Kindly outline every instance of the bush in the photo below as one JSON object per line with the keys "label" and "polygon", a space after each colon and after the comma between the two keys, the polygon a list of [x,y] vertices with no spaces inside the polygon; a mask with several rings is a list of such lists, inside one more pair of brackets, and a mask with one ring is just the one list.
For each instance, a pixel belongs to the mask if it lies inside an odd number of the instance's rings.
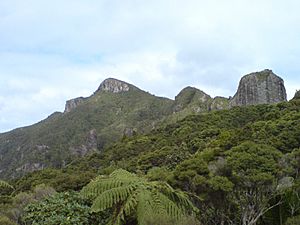
{"label": "bush", "polygon": [[300,223],[300,215],[297,216],[289,218],[285,224],[286,225],[299,225]]}
{"label": "bush", "polygon": [[0,216],[0,225],[16,225],[16,223],[15,223],[8,218],[4,216]]}
{"label": "bush", "polygon": [[79,196],[79,194],[75,192],[67,192],[65,193],[59,193],[45,199],[39,202],[33,203],[29,205],[25,208],[25,212],[23,217],[23,221],[27,224],[38,225],[54,225],[58,224],[65,225],[70,225],[97,224],[100,222],[95,222],[92,215],[90,213],[90,208],[88,203],[86,200]]}

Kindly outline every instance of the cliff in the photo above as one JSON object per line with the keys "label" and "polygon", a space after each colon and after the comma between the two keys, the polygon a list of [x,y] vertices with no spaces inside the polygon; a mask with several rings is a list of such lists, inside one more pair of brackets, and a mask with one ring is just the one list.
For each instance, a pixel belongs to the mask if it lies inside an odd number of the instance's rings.
{"label": "cliff", "polygon": [[245,76],[240,80],[239,86],[237,91],[233,98],[230,101],[230,106],[256,105],[257,104],[266,104],[282,102],[287,100],[287,97],[283,79],[278,76],[271,71],[273,70],[264,70],[264,71],[252,73]]}

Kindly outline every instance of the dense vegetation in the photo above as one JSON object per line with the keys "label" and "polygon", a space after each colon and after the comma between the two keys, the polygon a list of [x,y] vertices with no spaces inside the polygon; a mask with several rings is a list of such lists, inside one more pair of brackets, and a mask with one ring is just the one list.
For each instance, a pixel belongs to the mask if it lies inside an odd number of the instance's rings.
{"label": "dense vegetation", "polygon": [[[220,224],[267,225],[300,225],[300,99],[296,99],[274,105],[264,105],[241,107],[189,116],[182,120],[153,131],[147,135],[136,134],[132,137],[125,137],[120,141],[106,148],[99,153],[95,153],[74,161],[63,169],[47,169],[29,174],[20,179],[9,181],[14,188],[3,192],[1,219],[19,224],[46,224],[38,221],[50,220],[55,221],[65,221],[78,218],[61,214],[52,214],[42,220],[43,210],[52,204],[71,215],[80,210],[78,221],[86,221],[71,224],[106,224],[115,218],[122,224],[156,224],[165,225],[174,224],[191,225],[195,224],[210,225]],[[130,201],[130,197],[143,193],[141,199],[151,202],[156,193],[167,193],[158,191],[161,184],[166,184],[170,189],[185,196],[186,202],[190,202],[184,219],[161,216],[149,209],[147,219],[138,220],[138,201],[133,200],[125,213],[122,206]],[[45,183],[55,189],[60,194],[42,195],[36,199],[36,185]],[[128,180],[124,182],[117,179],[113,183],[110,178],[120,169],[127,170]],[[173,198],[174,205],[180,204],[183,200]],[[159,212],[168,212],[164,204]],[[60,202],[72,202],[72,207]],[[154,198],[157,203],[163,201],[158,198]],[[107,183],[106,189],[100,188]],[[18,209],[18,215],[12,214]],[[72,193],[69,199],[67,193]]]}

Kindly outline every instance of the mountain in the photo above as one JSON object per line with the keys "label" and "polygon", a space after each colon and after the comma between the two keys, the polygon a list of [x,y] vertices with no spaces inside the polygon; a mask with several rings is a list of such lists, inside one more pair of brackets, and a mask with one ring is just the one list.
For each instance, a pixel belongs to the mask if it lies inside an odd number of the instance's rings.
{"label": "mountain", "polygon": [[[266,71],[262,71],[243,77],[236,95],[232,99],[221,97],[212,98],[202,91],[192,87],[186,87],[178,94],[174,100],[155,96],[144,91],[135,86],[119,80],[111,78],[104,80],[99,87],[91,96],[86,98],[80,97],[67,101],[64,113],[57,112],[40,122],[31,126],[17,129],[0,135],[0,177],[17,177],[26,173],[48,167],[54,167],[59,168],[64,167],[77,158],[94,152],[101,151],[107,146],[124,137],[131,136],[137,133],[146,133],[161,126],[175,122],[191,114],[197,114],[214,110],[228,109],[233,106],[266,103],[273,103],[286,100],[285,88],[282,79]],[[263,102],[263,96],[267,96],[267,102]],[[249,93],[248,89],[254,91]]]}
{"label": "mountain", "polygon": [[124,135],[129,135],[137,131],[141,132],[147,132],[156,126],[157,122],[171,113],[172,109],[173,101],[168,99],[154,96],[132,85],[113,79],[108,79],[102,82],[100,87],[94,94],[87,98],[79,98],[71,100],[66,103],[66,108],[64,113],[54,113],[46,119],[38,123],[31,126],[17,129],[0,135],[0,157],[1,161],[0,166],[1,177],[14,176],[18,176],[28,172],[41,169],[47,167],[63,167],[74,159],[94,151],[101,150],[107,143],[111,143],[119,139]]}

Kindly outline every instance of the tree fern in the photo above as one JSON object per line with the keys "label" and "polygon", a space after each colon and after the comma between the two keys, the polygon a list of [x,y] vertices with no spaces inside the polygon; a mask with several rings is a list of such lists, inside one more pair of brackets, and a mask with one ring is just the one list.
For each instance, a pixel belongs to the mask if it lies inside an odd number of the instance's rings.
{"label": "tree fern", "polygon": [[183,191],[174,190],[171,186],[164,182],[153,181],[151,182],[144,178],[131,173],[125,170],[120,169],[115,171],[107,177],[99,176],[93,180],[85,187],[83,189],[81,193],[86,197],[93,199],[92,212],[98,212],[113,208],[114,212],[111,219],[111,224],[120,225],[130,216],[136,216],[139,225],[144,225],[147,217],[160,214],[168,216],[173,218],[178,219],[186,215],[190,211],[196,210],[195,208]]}

